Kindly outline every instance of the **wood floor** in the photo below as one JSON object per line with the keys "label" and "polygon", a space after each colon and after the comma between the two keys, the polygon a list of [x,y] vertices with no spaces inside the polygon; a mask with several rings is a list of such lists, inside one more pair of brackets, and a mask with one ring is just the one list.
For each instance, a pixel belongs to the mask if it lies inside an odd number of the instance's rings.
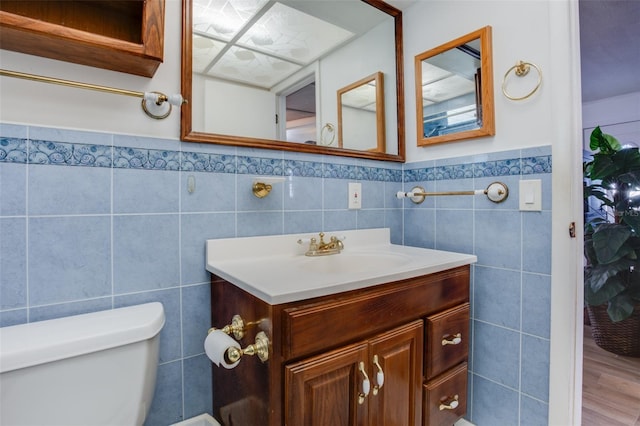
{"label": "wood floor", "polygon": [[624,357],[605,351],[596,345],[591,336],[590,326],[585,326],[584,342],[582,426],[640,426],[640,358]]}

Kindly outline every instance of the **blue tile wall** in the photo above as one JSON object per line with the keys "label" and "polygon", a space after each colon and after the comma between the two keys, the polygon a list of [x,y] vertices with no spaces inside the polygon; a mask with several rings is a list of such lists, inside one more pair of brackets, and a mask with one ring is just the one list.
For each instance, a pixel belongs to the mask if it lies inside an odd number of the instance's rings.
{"label": "blue tile wall", "polygon": [[[510,189],[509,197],[498,205],[483,197],[432,197],[418,206],[405,199],[403,244],[475,254],[479,261],[472,267],[471,340],[469,366],[469,397],[467,419],[479,426],[508,425],[547,425],[548,419],[549,354],[551,274],[551,146],[408,164],[404,168],[404,186],[406,191],[419,184],[428,191],[484,189],[493,181],[504,182]],[[518,190],[519,180],[540,179],[542,184],[542,212],[519,212]]]}
{"label": "blue tile wall", "polygon": [[[393,243],[476,254],[479,262],[472,267],[472,305],[468,419],[479,426],[501,424],[547,424],[551,273],[551,151],[550,146],[434,161],[401,164],[211,145],[186,144],[173,140],[8,124],[0,124],[0,325],[5,326],[160,300],[165,308],[167,319],[163,332],[156,392],[147,425],[167,425],[211,410],[211,364],[202,351],[202,341],[210,325],[209,276],[205,269],[205,240],[212,238],[389,227]],[[395,197],[396,191],[419,185],[430,191],[481,189],[496,180],[506,183],[512,192],[506,201],[497,205],[482,197],[431,197],[419,205]],[[542,179],[543,212],[519,212],[517,186],[521,179]],[[267,198],[257,200],[250,191],[253,175],[283,176]],[[362,182],[362,210],[347,209],[347,182]],[[188,193],[186,183],[191,176],[195,181],[195,192]]]}
{"label": "blue tile wall", "polygon": [[[163,303],[167,321],[161,333],[160,363],[154,400],[146,425],[167,425],[211,410],[211,364],[204,354],[202,342],[210,325],[210,299],[209,276],[205,269],[205,240],[215,238],[382,227],[391,227],[393,242],[402,242],[403,203],[392,196],[401,188],[403,176],[401,164],[209,145],[187,144],[172,140],[1,123],[0,128],[0,326],[6,326],[155,301]],[[252,196],[251,185],[254,175],[282,176],[286,181],[275,185],[271,194],[262,200]],[[363,183],[363,209],[356,211],[347,209],[347,182]],[[187,192],[187,178],[195,179],[195,193]]]}

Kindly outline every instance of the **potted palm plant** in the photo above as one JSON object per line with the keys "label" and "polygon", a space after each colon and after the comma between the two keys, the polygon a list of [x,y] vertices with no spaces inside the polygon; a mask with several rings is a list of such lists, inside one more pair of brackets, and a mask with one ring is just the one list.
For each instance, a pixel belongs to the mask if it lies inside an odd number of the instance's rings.
{"label": "potted palm plant", "polygon": [[637,147],[623,147],[615,137],[604,133],[597,126],[590,135],[590,148],[595,152],[592,160],[583,164],[585,181],[584,196],[588,204],[593,207],[587,214],[585,220],[585,239],[584,243],[585,265],[584,287],[585,301],[595,343],[604,349],[620,355],[640,357],[640,153]]}

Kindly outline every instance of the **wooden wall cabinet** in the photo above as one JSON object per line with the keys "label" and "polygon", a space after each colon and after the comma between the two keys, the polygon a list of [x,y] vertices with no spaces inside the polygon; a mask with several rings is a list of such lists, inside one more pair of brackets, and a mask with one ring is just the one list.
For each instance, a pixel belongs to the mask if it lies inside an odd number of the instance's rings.
{"label": "wooden wall cabinet", "polygon": [[119,0],[115,1],[99,0],[1,0],[0,5],[0,48],[85,65],[149,77],[153,76],[159,65],[163,61],[164,45],[164,0]]}
{"label": "wooden wall cabinet", "polygon": [[[270,339],[270,359],[264,364],[254,357],[244,357],[233,370],[213,367],[213,396],[214,416],[224,425],[299,425],[390,426],[450,425],[466,413],[467,364],[469,319],[469,265],[432,274],[364,289],[279,305],[270,305],[217,276],[212,276],[212,324],[219,327],[229,322],[235,313],[247,320],[258,324],[249,330],[241,343],[243,347],[253,342],[258,331],[265,331]],[[370,394],[363,396],[365,373],[370,383]],[[383,386],[376,388],[381,378],[379,372],[384,375]]]}

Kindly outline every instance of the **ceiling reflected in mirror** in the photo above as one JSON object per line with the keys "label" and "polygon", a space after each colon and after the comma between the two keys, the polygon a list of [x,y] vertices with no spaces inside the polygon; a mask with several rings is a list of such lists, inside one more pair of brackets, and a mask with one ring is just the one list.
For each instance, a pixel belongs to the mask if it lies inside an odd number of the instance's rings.
{"label": "ceiling reflected in mirror", "polygon": [[193,72],[269,89],[303,67],[311,63],[354,36],[352,32],[279,2],[265,0],[232,2],[227,0],[194,0],[193,59]]}

